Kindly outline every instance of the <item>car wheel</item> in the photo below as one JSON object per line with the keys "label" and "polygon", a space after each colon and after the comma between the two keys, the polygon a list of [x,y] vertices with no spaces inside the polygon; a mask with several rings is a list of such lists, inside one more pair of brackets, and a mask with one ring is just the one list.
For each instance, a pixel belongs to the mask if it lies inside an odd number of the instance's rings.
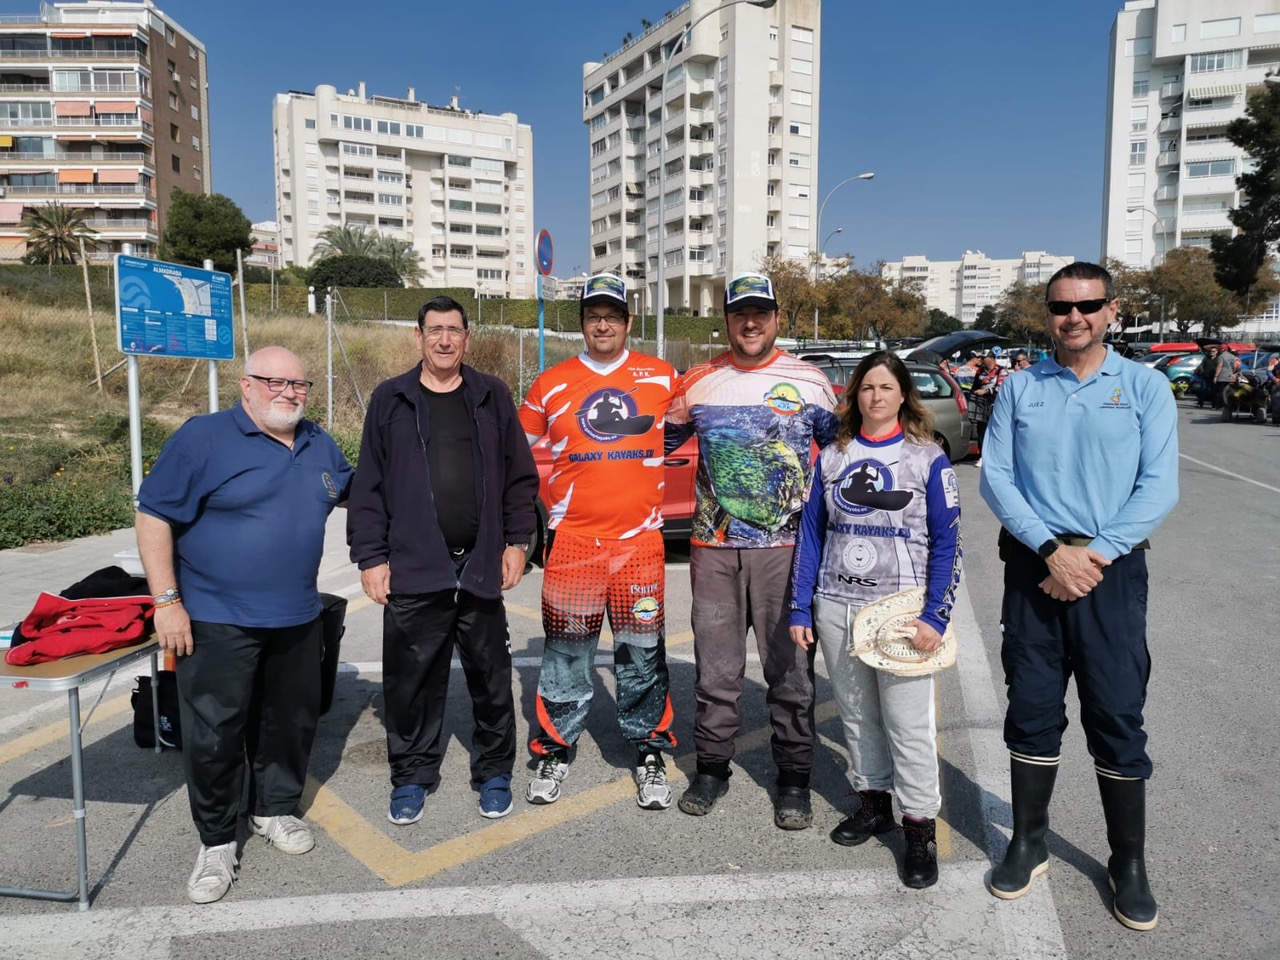
{"label": "car wheel", "polygon": [[1261,407],[1256,407],[1253,411],[1253,417],[1256,423],[1265,424],[1267,421],[1267,411]]}

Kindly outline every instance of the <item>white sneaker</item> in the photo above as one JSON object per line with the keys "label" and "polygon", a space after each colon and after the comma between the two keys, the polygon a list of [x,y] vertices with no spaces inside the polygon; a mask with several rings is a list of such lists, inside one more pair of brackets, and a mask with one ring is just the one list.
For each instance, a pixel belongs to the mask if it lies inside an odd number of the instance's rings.
{"label": "white sneaker", "polygon": [[645,754],[643,763],[636,768],[635,775],[637,786],[637,805],[643,809],[656,810],[668,809],[672,801],[672,793],[667,781],[664,761],[661,755],[656,753]]}
{"label": "white sneaker", "polygon": [[282,852],[295,855],[305,853],[313,849],[315,842],[309,827],[299,818],[292,816],[278,816],[266,817],[250,816],[250,822],[253,833],[263,838]]}
{"label": "white sneaker", "polygon": [[196,903],[212,903],[222,898],[229,891],[233,881],[237,878],[238,864],[236,853],[236,842],[211,847],[201,846],[196,865],[188,881],[187,894],[190,900]]}
{"label": "white sneaker", "polygon": [[540,760],[527,789],[526,796],[527,801],[534,804],[549,804],[554,802],[560,797],[560,783],[569,773],[569,763],[551,754],[546,754]]}

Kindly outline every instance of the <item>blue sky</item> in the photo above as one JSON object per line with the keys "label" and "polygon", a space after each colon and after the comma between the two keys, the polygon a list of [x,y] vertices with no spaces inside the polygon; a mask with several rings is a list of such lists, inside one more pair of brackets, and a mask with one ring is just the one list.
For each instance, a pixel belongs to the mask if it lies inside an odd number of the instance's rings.
{"label": "blue sky", "polygon": [[[875,181],[845,185],[826,205],[821,232],[845,228],[825,249],[828,254],[852,253],[861,266],[910,254],[956,260],[967,248],[1004,258],[1032,249],[1094,260],[1099,254],[1109,32],[1123,0],[1070,0],[1066,3],[996,0],[965,4],[932,0],[898,3],[828,0],[823,4],[819,197],[852,173],[875,171]],[[203,41],[209,53],[213,189],[234,199],[253,221],[274,218],[270,110],[274,93],[332,84],[343,91],[365,81],[369,93],[403,97],[411,85],[421,100],[440,106],[457,92],[463,107],[493,113],[512,111],[534,128],[535,222],[554,237],[557,276],[588,265],[587,136],[581,117],[581,64],[618,50],[625,34],[679,6],[676,0],[492,0],[340,3],[335,1],[156,0],[157,5]]]}

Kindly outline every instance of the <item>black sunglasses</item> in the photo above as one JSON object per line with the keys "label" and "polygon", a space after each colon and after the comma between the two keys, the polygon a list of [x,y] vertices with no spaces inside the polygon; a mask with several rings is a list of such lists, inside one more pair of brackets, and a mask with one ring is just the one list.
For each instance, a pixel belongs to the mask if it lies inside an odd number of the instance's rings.
{"label": "black sunglasses", "polygon": [[1099,298],[1079,301],[1067,301],[1055,300],[1047,301],[1047,307],[1051,314],[1058,316],[1068,316],[1074,307],[1083,315],[1095,314],[1115,298]]}

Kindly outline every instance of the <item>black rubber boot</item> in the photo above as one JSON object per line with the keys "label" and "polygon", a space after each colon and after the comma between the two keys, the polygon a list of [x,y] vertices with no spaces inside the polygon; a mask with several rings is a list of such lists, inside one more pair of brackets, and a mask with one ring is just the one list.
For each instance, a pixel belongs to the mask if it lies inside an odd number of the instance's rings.
{"label": "black rubber boot", "polygon": [[903,882],[908,888],[919,889],[927,888],[938,881],[937,853],[935,829],[937,824],[933,818],[915,818],[904,816],[902,823],[906,844],[906,849],[903,867]]}
{"label": "black rubber boot", "polygon": [[1142,931],[1154,929],[1158,922],[1158,907],[1150,888],[1146,872],[1144,856],[1145,836],[1145,779],[1122,779],[1099,772],[1097,776],[1104,812],[1111,855],[1108,862],[1108,872],[1111,887],[1115,894],[1113,912],[1117,919],[1128,928]]}
{"label": "black rubber boot", "polygon": [[1009,900],[1020,898],[1030,891],[1034,879],[1048,871],[1049,857],[1045,838],[1048,827],[1048,809],[1058,769],[1058,758],[1029,762],[1011,756],[1011,785],[1013,820],[1013,835],[1003,861],[991,871],[988,889],[996,897]]}
{"label": "black rubber boot", "polygon": [[831,832],[830,837],[835,843],[846,846],[854,846],[862,844],[872,836],[887,833],[897,826],[893,818],[891,794],[887,791],[871,790],[856,791],[861,801],[859,808],[851,816],[846,818]]}

